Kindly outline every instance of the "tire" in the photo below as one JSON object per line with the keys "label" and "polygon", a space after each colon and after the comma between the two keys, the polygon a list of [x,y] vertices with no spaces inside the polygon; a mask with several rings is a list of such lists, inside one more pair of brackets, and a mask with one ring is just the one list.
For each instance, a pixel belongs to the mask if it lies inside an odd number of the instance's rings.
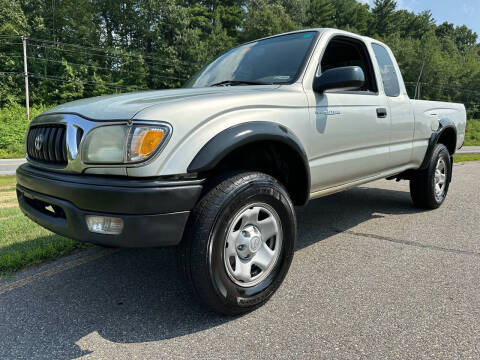
{"label": "tire", "polygon": [[256,172],[248,172],[217,179],[193,210],[189,219],[182,242],[178,249],[179,265],[195,296],[210,309],[226,315],[239,315],[250,311],[264,304],[277,290],[286,276],[293,257],[296,238],[296,219],[293,205],[285,189],[277,180],[265,174]]}
{"label": "tire", "polygon": [[410,181],[410,189],[411,197],[415,206],[422,209],[435,209],[441,206],[445,199],[448,192],[452,168],[452,160],[447,148],[442,144],[437,144],[434,149],[428,165],[426,169],[417,172]]}

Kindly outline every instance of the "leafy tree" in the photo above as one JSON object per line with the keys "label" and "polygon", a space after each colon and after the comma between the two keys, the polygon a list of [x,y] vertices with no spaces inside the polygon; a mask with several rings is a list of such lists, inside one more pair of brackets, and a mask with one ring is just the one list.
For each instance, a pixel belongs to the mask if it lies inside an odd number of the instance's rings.
{"label": "leafy tree", "polygon": [[334,23],[335,8],[331,0],[312,0],[310,5],[310,9],[309,14],[310,14],[309,21],[309,26],[314,27],[333,27]]}
{"label": "leafy tree", "polygon": [[335,8],[334,23],[334,27],[337,28],[362,34],[367,34],[372,15],[369,11],[369,5],[359,3],[355,0],[331,0]]}
{"label": "leafy tree", "polygon": [[0,35],[27,35],[28,31],[28,27],[26,19],[21,7],[19,1],[15,0],[0,0]]}
{"label": "leafy tree", "polygon": [[86,72],[84,68],[77,73],[66,61],[62,61],[61,65],[59,67],[58,71],[60,78],[64,80],[59,83],[55,88],[51,89],[50,94],[49,92],[50,101],[58,102],[64,102],[73,100],[83,95],[84,88],[84,84],[82,80],[81,81],[82,76],[80,75],[85,75]]}
{"label": "leafy tree", "polygon": [[285,11],[290,17],[293,22],[301,26],[308,24],[310,17],[310,12],[311,0],[282,0],[278,1],[270,1],[271,4],[276,4],[280,5],[284,7]]}
{"label": "leafy tree", "polygon": [[21,55],[21,49],[22,47],[19,35],[28,35],[28,24],[19,2],[15,0],[0,0],[0,72],[5,73],[0,75],[0,104],[9,104],[17,102],[24,101],[23,88],[23,77],[16,74],[23,71],[22,64],[19,60]]}
{"label": "leafy tree", "polygon": [[236,6],[226,6],[222,5],[217,7],[213,13],[214,22],[216,26],[221,26],[226,32],[230,37],[234,38],[239,35],[239,30],[242,26],[245,16],[245,12],[244,7]]}
{"label": "leafy tree", "polygon": [[464,52],[476,46],[478,37],[476,33],[471,30],[464,25],[457,27],[450,23],[445,22],[440,25],[435,30],[436,34],[439,38],[444,39],[448,38],[454,41],[456,45],[460,51]]}
{"label": "leafy tree", "polygon": [[397,6],[396,0],[374,0],[374,6],[372,10],[372,20],[370,32],[372,34],[385,36],[393,33],[398,25],[399,21],[395,11]]}
{"label": "leafy tree", "polygon": [[[92,24],[92,19],[94,18],[95,10],[93,3],[89,0],[78,0],[74,1],[54,1],[55,9],[52,9],[51,16],[54,16],[54,20],[52,20],[52,39],[62,42],[79,44],[88,46],[92,44],[96,44],[97,38],[97,27]],[[75,13],[75,17],[71,15]]]}
{"label": "leafy tree", "polygon": [[295,24],[287,13],[282,5],[267,3],[261,0],[255,0],[250,3],[244,26],[242,37],[245,40],[251,40],[284,32],[292,31],[296,28]]}
{"label": "leafy tree", "polygon": [[131,54],[127,53],[126,56],[122,56],[123,60],[119,67],[119,74],[118,74],[122,81],[122,84],[126,85],[128,91],[132,91],[146,89],[148,88],[147,82],[148,74],[145,62],[142,56],[135,54]]}
{"label": "leafy tree", "polygon": [[408,37],[412,38],[419,39],[426,33],[431,30],[434,26],[435,22],[430,11],[424,11],[418,14],[419,15],[413,13],[406,10],[400,10],[395,13],[395,17],[397,18],[397,28],[395,33],[401,34],[402,37]]}
{"label": "leafy tree", "polygon": [[95,72],[93,72],[91,76],[89,78],[92,84],[96,84],[95,85],[90,87],[90,89],[89,90],[87,86],[87,90],[88,96],[98,96],[106,94],[110,92],[111,88],[106,85],[106,80],[104,76],[99,75]]}

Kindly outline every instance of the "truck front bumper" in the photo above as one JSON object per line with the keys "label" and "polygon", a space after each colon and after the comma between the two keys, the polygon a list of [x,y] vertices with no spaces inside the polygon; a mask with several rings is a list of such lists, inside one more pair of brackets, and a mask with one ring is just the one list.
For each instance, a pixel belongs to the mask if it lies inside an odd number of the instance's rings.
{"label": "truck front bumper", "polygon": [[[20,207],[24,214],[43,227],[63,236],[80,241],[116,247],[153,247],[177,245],[181,240],[190,211],[194,207],[202,192],[202,180],[178,180],[140,179],[136,180],[116,177],[61,174],[37,169],[25,163],[17,169],[17,196]],[[89,231],[86,221],[86,215],[92,215],[121,218],[123,222],[123,231],[117,235],[100,234]]]}

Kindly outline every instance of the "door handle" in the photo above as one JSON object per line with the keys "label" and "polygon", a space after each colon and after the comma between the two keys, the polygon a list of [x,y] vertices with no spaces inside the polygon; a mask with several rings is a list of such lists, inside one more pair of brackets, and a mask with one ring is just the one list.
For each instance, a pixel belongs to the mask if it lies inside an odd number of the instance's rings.
{"label": "door handle", "polygon": [[380,118],[386,118],[387,116],[387,109],[385,108],[378,108],[376,109],[377,115],[377,117]]}

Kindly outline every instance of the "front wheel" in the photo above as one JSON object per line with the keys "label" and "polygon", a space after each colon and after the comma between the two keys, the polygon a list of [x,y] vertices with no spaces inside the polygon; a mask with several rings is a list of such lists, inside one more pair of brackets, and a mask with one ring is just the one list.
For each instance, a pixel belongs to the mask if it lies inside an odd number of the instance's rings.
{"label": "front wheel", "polygon": [[293,205],[283,186],[272,177],[262,173],[250,172],[233,176],[217,183],[200,201],[192,212],[182,243],[179,248],[180,264],[194,293],[202,302],[215,311],[230,315],[245,313],[260,306],[268,300],[279,287],[287,273],[293,257],[296,234],[296,220]]}
{"label": "front wheel", "polygon": [[410,193],[415,206],[425,209],[437,209],[444,201],[448,192],[452,168],[452,160],[447,148],[442,144],[437,144],[434,149],[427,168],[418,172],[410,181]]}

